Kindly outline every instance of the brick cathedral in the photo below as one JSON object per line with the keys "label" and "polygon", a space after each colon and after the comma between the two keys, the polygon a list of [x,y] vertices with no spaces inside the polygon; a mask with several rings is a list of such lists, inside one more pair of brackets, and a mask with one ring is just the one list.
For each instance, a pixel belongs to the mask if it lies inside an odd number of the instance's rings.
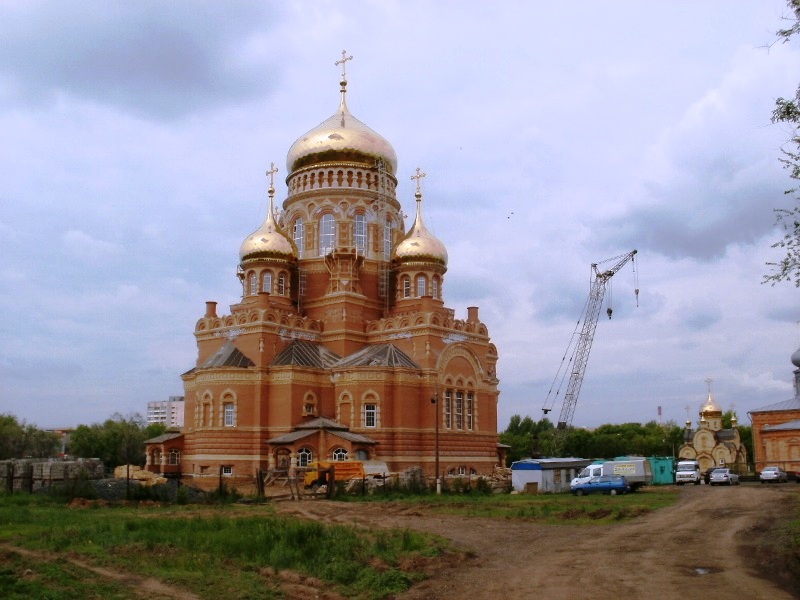
{"label": "brick cathedral", "polygon": [[420,169],[416,170],[415,218],[408,232],[396,193],[398,156],[389,142],[351,114],[346,103],[345,60],[343,52],[340,102],[335,114],[296,140],[287,153],[286,197],[276,211],[274,165],[269,171],[268,205],[263,223],[241,243],[236,273],[243,297],[224,314],[210,301],[194,329],[199,354],[195,367],[182,375],[186,400],[184,429],[147,441],[147,469],[187,477],[222,474],[238,478],[252,477],[259,471],[302,467],[315,460],[383,460],[396,473],[414,467],[434,476],[438,434],[439,475],[487,474],[504,459],[497,432],[498,380],[496,374],[497,351],[475,306],[468,308],[466,318],[458,318],[444,302],[447,249],[424,225]]}

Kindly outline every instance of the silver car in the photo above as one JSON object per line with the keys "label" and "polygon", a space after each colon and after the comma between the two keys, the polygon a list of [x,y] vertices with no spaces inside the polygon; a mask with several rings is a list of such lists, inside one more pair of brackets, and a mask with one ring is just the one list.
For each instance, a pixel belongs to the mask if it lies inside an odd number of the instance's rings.
{"label": "silver car", "polygon": [[728,468],[717,468],[710,474],[710,485],[739,485],[739,478],[738,474],[734,473]]}
{"label": "silver car", "polygon": [[788,475],[782,468],[775,466],[768,466],[762,470],[759,476],[761,483],[773,482],[780,483],[788,482]]}

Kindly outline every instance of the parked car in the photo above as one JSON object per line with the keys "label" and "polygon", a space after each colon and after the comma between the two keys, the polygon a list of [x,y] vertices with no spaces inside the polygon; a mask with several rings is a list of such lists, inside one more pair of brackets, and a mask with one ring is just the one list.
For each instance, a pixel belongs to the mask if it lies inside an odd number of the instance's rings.
{"label": "parked car", "polygon": [[761,484],[770,482],[783,483],[788,482],[788,475],[782,468],[775,466],[768,466],[762,470],[759,476]]}
{"label": "parked car", "polygon": [[710,484],[710,479],[711,473],[718,467],[712,467],[705,470],[703,476],[703,480],[706,485]]}
{"label": "parked car", "polygon": [[631,491],[631,487],[625,476],[617,475],[600,475],[602,476],[592,477],[588,482],[580,483],[572,487],[571,492],[575,495],[581,496],[586,494],[597,493],[603,493],[613,495],[626,493]]}
{"label": "parked car", "polygon": [[739,485],[739,475],[726,468],[715,468],[710,475],[710,485]]}

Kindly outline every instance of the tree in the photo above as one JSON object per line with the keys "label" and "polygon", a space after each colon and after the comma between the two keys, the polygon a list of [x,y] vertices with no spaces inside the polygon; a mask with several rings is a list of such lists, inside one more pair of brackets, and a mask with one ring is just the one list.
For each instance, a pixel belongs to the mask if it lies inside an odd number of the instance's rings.
{"label": "tree", "polygon": [[[593,430],[572,427],[568,430],[561,455],[589,458],[611,458],[627,455],[656,456],[669,456],[674,454],[682,443],[683,429],[673,421],[663,424],[651,421],[643,425],[638,423],[604,424]],[[501,442],[509,445],[508,459],[510,463],[528,457],[554,456],[554,439],[555,427],[547,418],[536,422],[529,417],[523,418],[515,414],[510,420],[508,428],[500,434]]]}
{"label": "tree", "polygon": [[71,451],[74,455],[85,458],[99,458],[107,469],[112,469],[123,464],[135,464],[143,467],[145,460],[145,452],[144,441],[165,432],[164,426],[159,424],[147,425],[141,415],[137,413],[124,417],[120,413],[116,413],[102,424],[80,425],[71,436]]}
{"label": "tree", "polygon": [[[785,281],[793,282],[800,289],[800,199],[798,186],[786,190],[785,194],[794,196],[799,205],[788,209],[782,208],[774,209],[776,216],[776,225],[780,225],[784,233],[783,237],[770,247],[782,249],[786,254],[780,261],[766,263],[773,271],[764,277],[762,283],[774,284]],[[772,117],[772,123],[783,123],[789,125],[793,130],[786,148],[781,148],[782,156],[781,161],[793,180],[800,181],[800,85],[793,99],[778,98]],[[788,6],[794,16],[786,18],[792,23],[788,28],[779,30],[776,35],[786,43],[796,34],[800,32],[800,0],[787,0]]]}
{"label": "tree", "polygon": [[549,455],[552,448],[554,426],[546,417],[535,423],[529,416],[523,418],[519,415],[513,415],[506,430],[500,434],[500,442],[510,446],[507,456],[508,463],[527,458],[537,456]]}
{"label": "tree", "polygon": [[0,460],[29,457],[48,458],[55,456],[59,443],[59,436],[55,433],[40,429],[34,425],[19,421],[16,416],[9,414],[0,414]]}

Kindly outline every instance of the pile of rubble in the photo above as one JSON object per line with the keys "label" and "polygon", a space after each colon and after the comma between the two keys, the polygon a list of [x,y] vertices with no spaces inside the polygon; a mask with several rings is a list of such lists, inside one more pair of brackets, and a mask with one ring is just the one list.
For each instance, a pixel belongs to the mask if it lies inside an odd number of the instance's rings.
{"label": "pile of rubble", "polygon": [[159,475],[146,470],[139,466],[130,464],[132,465],[121,465],[115,468],[114,473],[114,479],[129,479],[140,483],[146,486],[151,486],[157,484],[165,484],[167,479]]}

